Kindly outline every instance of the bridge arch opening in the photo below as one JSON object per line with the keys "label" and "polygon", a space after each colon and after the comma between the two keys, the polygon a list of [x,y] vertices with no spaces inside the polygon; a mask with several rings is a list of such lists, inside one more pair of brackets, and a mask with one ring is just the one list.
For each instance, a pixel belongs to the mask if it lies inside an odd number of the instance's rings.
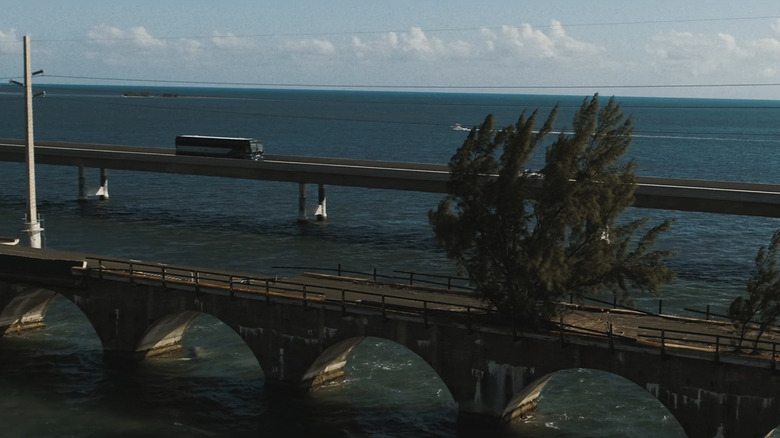
{"label": "bridge arch opening", "polygon": [[[102,344],[92,325],[82,311],[68,299],[48,289],[45,294],[50,296],[43,314],[43,325],[33,330],[11,331],[0,338],[0,389],[0,424],[12,426],[10,433],[25,431],[32,435],[46,435],[56,430],[59,435],[77,436],[84,426],[76,424],[73,418],[81,418],[93,409],[101,412],[95,417],[108,418],[107,412],[95,407],[93,401],[102,398],[105,390],[105,375]],[[111,431],[115,431],[122,426],[121,420],[115,416]]]}
{"label": "bridge arch opening", "polygon": [[44,317],[52,301],[58,293],[51,290],[42,288],[33,287],[15,291],[17,292],[5,294],[0,301],[0,333],[17,332],[42,327],[44,323]]}
{"label": "bridge arch opening", "polygon": [[[125,361],[117,366],[117,370],[131,374],[126,378],[132,385],[120,389],[123,405],[136,406],[134,415],[140,418],[156,418],[165,423],[177,423],[182,425],[199,424],[195,434],[224,435],[233,430],[255,430],[273,401],[264,390],[264,374],[254,354],[242,338],[233,328],[216,317],[204,312],[179,312],[160,319],[151,332],[162,333],[171,328],[180,338],[179,348],[170,348],[165,353],[146,357],[140,361]],[[145,342],[156,337],[151,335]],[[176,322],[184,324],[175,327]]]}
{"label": "bridge arch opening", "polygon": [[263,378],[263,372],[257,359],[240,334],[218,318],[207,313],[187,310],[169,314],[157,320],[146,332],[136,348],[136,352],[145,357],[162,357],[185,361],[216,361],[221,369],[240,373],[253,378]]}
{"label": "bridge arch opening", "polygon": [[505,412],[505,420],[513,410],[524,403],[536,404],[534,408],[521,417],[515,418],[512,428],[525,435],[549,434],[553,431],[553,436],[566,436],[586,429],[596,436],[615,436],[616,431],[625,437],[675,437],[686,438],[685,432],[670,411],[647,390],[618,375],[595,369],[578,368],[561,370],[539,378],[530,384],[511,401]]}
{"label": "bridge arch opening", "polygon": [[29,288],[21,291],[8,300],[0,310],[0,332],[5,332],[3,343],[41,343],[40,347],[47,346],[56,349],[76,350],[102,353],[102,344],[93,326],[87,317],[78,306],[64,296],[53,290],[42,288]]}
{"label": "bridge arch opening", "polygon": [[[320,370],[342,367],[343,373],[322,381],[311,390],[309,398],[313,406],[311,414],[324,418],[330,413],[341,412],[338,416],[345,422],[343,412],[349,412],[350,424],[341,426],[362,435],[386,429],[388,421],[392,421],[399,436],[431,435],[446,436],[448,431],[454,436],[458,412],[456,403],[443,381],[425,360],[409,349],[393,341],[377,337],[349,338],[322,355],[329,359],[320,362]],[[315,364],[310,370],[317,368]]]}

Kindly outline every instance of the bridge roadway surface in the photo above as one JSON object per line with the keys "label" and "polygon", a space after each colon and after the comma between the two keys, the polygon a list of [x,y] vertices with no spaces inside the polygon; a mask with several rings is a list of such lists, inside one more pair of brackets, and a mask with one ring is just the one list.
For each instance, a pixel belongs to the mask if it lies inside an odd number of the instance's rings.
{"label": "bridge roadway surface", "polygon": [[[268,154],[260,161],[177,156],[172,148],[127,146],[37,141],[35,147],[35,163],[110,169],[210,176],[289,182],[442,193],[446,193],[450,170],[446,164],[434,164],[277,155]],[[635,207],[772,217],[780,217],[780,185],[671,178],[640,177],[635,193]],[[0,139],[0,160],[22,162],[26,160],[25,141]]]}
{"label": "bridge roadway surface", "polygon": [[[561,318],[551,320],[549,328],[556,331],[563,323],[563,336],[575,335],[609,340],[611,326],[613,340],[629,341],[645,345],[661,347],[661,331],[665,332],[664,347],[715,354],[717,336],[723,339],[737,336],[735,330],[730,322],[664,315],[658,315],[627,309],[561,303]],[[481,309],[488,307],[485,302],[475,298],[472,294],[442,289],[396,283],[377,282],[366,278],[347,277],[316,273],[305,273],[288,281],[305,285],[310,293],[320,293],[328,300],[340,301],[340,290],[345,289],[364,292],[367,297],[377,297],[385,296],[385,306],[411,306],[418,310],[425,306],[429,310],[443,310],[455,313],[464,313],[466,308]],[[722,339],[718,350],[722,354],[732,348],[728,342]],[[764,345],[764,350],[771,351],[771,346]],[[374,301],[375,306],[381,306],[382,302]],[[471,310],[478,313],[474,317],[479,321],[479,311]],[[363,298],[364,302],[371,298]]]}
{"label": "bridge roadway surface", "polygon": [[[347,306],[351,309],[361,308],[365,311],[399,314],[434,315],[440,324],[442,319],[492,326],[502,326],[492,308],[469,292],[395,282],[377,281],[370,278],[342,276],[311,272],[288,278],[164,264],[127,259],[102,257],[72,252],[16,246],[0,245],[0,260],[6,260],[3,256],[34,260],[77,261],[66,265],[81,266],[67,272],[54,272],[49,280],[57,281],[78,273],[144,283],[163,283],[170,288],[192,288],[196,284],[206,293],[230,294],[246,298],[279,300],[311,306]],[[780,333],[777,329],[770,330],[764,336],[757,352],[748,355],[735,352],[736,331],[731,322],[648,313],[627,309],[561,303],[560,317],[551,321],[541,332],[559,334],[562,340],[574,338],[603,344],[608,342],[654,348],[691,356],[750,363],[763,368],[775,368],[775,340]],[[36,264],[35,271],[26,275],[24,266],[7,266],[0,269],[0,276],[15,275],[45,281]]]}
{"label": "bridge roadway surface", "polygon": [[[607,340],[626,342],[668,349],[676,348],[709,355],[727,353],[733,349],[729,340],[736,337],[734,326],[729,322],[665,315],[659,315],[627,309],[561,303],[560,319],[553,319],[545,330],[560,331],[561,326],[564,339],[571,335]],[[398,308],[408,305],[418,311],[425,307],[430,311],[447,311],[457,315],[470,311],[473,320],[479,321],[483,315],[478,309],[487,309],[488,305],[471,294],[443,289],[397,283],[377,282],[367,278],[347,277],[316,273],[305,273],[287,280],[293,283],[306,284],[308,293],[321,293],[326,300],[340,301],[342,289],[364,292],[363,302],[371,302],[378,307],[383,305],[377,298],[384,296],[384,305]],[[772,345],[761,343],[763,354],[753,355],[753,359],[762,356],[766,361],[771,357]],[[610,323],[612,332],[610,336]]]}

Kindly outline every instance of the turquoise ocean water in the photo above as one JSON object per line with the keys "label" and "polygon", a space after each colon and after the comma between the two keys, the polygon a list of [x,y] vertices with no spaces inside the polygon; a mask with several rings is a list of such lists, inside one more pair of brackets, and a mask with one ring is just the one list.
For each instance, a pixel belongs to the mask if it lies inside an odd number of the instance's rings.
{"label": "turquoise ocean water", "polygon": [[[415,355],[379,338],[350,361],[346,381],[304,397],[292,397],[263,387],[262,371],[234,332],[206,314],[185,337],[185,349],[179,356],[132,365],[104,364],[96,335],[76,307],[62,299],[48,312],[46,329],[1,339],[0,348],[0,421],[9,437],[196,436],[373,436],[658,437],[683,436],[673,418],[648,392],[618,378],[590,370],[572,370],[556,380],[543,395],[537,414],[527,423],[504,430],[475,430],[455,422],[456,407],[443,384]],[[110,200],[77,204],[77,169],[38,165],[38,212],[44,217],[46,247],[161,262],[286,276],[301,272],[287,267],[322,267],[391,273],[397,270],[452,274],[455,268],[435,246],[426,216],[440,195],[328,186],[328,221],[296,224],[298,187],[294,184],[117,171],[109,171]],[[42,86],[48,96],[35,100],[35,135],[38,140],[87,142],[172,148],[175,135],[192,134],[258,137],[268,153],[438,163],[446,163],[467,134],[450,128],[455,123],[474,127],[492,112],[501,126],[513,123],[523,110],[539,109],[543,118],[556,103],[561,106],[557,127],[564,130],[585,96],[540,96],[336,91]],[[616,97],[636,126],[631,152],[640,175],[772,183],[780,183],[780,102]],[[780,226],[778,219],[633,209],[627,215],[677,220],[660,245],[676,252],[671,264],[679,279],[663,291],[664,312],[690,315],[692,309],[720,311],[743,290],[757,252]],[[0,162],[0,235],[21,237],[25,182],[24,165]],[[24,139],[24,99],[19,89],[0,85],[0,138]],[[658,297],[635,296],[639,307],[657,311]],[[126,91],[149,91],[151,97],[122,97]],[[91,169],[88,178],[97,186],[97,170]],[[310,187],[309,200],[316,200],[316,187]],[[541,166],[542,153],[529,166]],[[168,92],[178,97],[157,97]]]}

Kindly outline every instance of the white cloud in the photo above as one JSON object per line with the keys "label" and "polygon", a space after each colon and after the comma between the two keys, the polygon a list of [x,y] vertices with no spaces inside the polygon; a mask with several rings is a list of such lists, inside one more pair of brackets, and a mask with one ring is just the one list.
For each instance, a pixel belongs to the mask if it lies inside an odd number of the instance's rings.
{"label": "white cloud", "polygon": [[435,38],[428,38],[421,28],[412,28],[410,32],[401,34],[396,40],[395,49],[411,54],[420,59],[430,59],[440,56],[445,53],[446,48],[441,39]]}
{"label": "white cloud", "polygon": [[181,39],[172,47],[178,52],[189,56],[193,56],[197,55],[201,52],[205,45],[196,40],[190,39]]}
{"label": "white cloud", "polygon": [[22,45],[19,38],[17,37],[15,28],[8,31],[4,31],[0,30],[0,53],[20,53],[22,50]]}
{"label": "white cloud", "polygon": [[710,34],[696,34],[688,32],[672,31],[655,35],[646,47],[646,52],[652,57],[651,61],[655,68],[664,71],[689,74],[695,76],[725,73],[736,70],[742,70],[744,63],[754,57],[755,53],[739,45],[737,41],[732,35],[724,33]]}
{"label": "white cloud", "polygon": [[87,37],[92,44],[102,48],[85,51],[85,58],[92,60],[98,60],[106,65],[113,66],[145,65],[152,66],[159,63],[161,59],[165,59],[168,65],[172,65],[179,61],[192,62],[205,53],[206,45],[200,41],[188,38],[164,39],[155,37],[142,26],[122,28],[102,24],[94,27],[88,32]]}
{"label": "white cloud", "polygon": [[749,49],[754,50],[757,56],[762,57],[770,57],[775,63],[780,57],[780,41],[776,38],[762,38],[753,42],[749,45]]}
{"label": "white cloud", "polygon": [[530,24],[524,24],[518,27],[510,26],[502,26],[501,30],[497,33],[491,30],[485,29],[481,32],[485,40],[484,45],[489,53],[493,53],[501,57],[537,59],[554,59],[565,61],[573,58],[578,59],[585,56],[589,57],[603,53],[604,49],[594,44],[576,39],[569,36],[560,22],[553,20],[550,29],[546,34],[543,30],[534,29]]}
{"label": "white cloud", "polygon": [[144,27],[140,26],[123,29],[102,24],[92,28],[87,35],[89,40],[104,45],[124,45],[149,50],[162,48],[166,46],[166,42],[151,36]]}
{"label": "white cloud", "polygon": [[371,41],[364,41],[357,37],[352,37],[352,49],[355,56],[363,59],[373,56],[380,58],[394,58],[399,57],[409,59],[425,61],[433,61],[442,59],[462,57],[466,56],[472,51],[472,47],[469,43],[460,40],[450,41],[445,41],[439,38],[427,36],[421,28],[414,27],[408,32],[401,33],[391,32],[382,35],[380,39]]}
{"label": "white cloud", "polygon": [[247,38],[239,37],[229,32],[224,34],[216,31],[214,31],[210,40],[215,46],[221,49],[226,49],[235,50],[233,49],[244,50],[252,49],[256,46],[251,39]]}
{"label": "white cloud", "polygon": [[283,44],[283,48],[294,54],[307,55],[331,55],[335,53],[336,49],[332,42],[326,40],[314,39],[303,39],[301,40],[287,41]]}

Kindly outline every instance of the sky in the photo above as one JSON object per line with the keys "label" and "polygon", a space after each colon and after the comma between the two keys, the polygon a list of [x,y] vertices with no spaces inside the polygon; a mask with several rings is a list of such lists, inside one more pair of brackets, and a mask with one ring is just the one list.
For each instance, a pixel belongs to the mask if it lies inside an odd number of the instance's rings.
{"label": "sky", "polygon": [[30,36],[32,70],[44,69],[45,74],[34,79],[34,84],[71,84],[162,86],[221,86],[267,88],[308,88],[586,95],[780,99],[780,5],[777,1],[625,0],[489,0],[474,1],[390,0],[291,0],[283,1],[243,0],[130,0],[116,3],[103,0],[0,0],[0,81],[24,80],[23,36]]}

